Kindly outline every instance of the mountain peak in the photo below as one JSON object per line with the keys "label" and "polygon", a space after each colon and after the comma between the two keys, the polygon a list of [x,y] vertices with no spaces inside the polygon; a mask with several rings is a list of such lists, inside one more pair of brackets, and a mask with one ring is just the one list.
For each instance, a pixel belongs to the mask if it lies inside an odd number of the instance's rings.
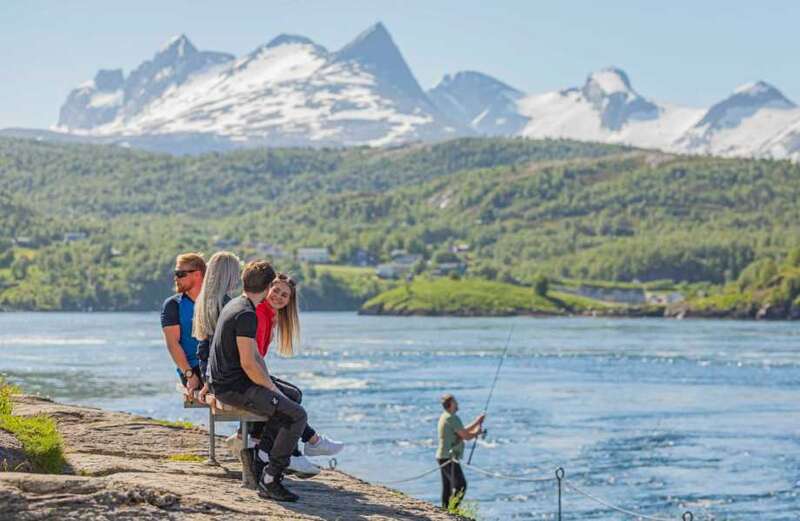
{"label": "mountain peak", "polygon": [[284,45],[297,44],[317,46],[317,44],[310,39],[304,36],[282,33],[277,36],[267,43],[266,48],[272,48]]}
{"label": "mountain peak", "polygon": [[191,42],[185,34],[181,34],[171,37],[162,47],[159,54],[171,54],[180,57],[196,53],[197,49]]}
{"label": "mountain peak", "polygon": [[740,86],[729,96],[711,107],[704,116],[694,127],[699,128],[705,128],[709,130],[732,128],[736,127],[744,120],[754,115],[762,109],[780,109],[784,110],[796,108],[796,104],[784,96],[778,89],[763,81],[752,82]]}
{"label": "mountain peak", "polygon": [[627,74],[622,70],[616,67],[606,67],[590,74],[587,79],[584,87],[584,91],[592,91],[608,95],[620,92],[635,94]]}
{"label": "mountain peak", "polygon": [[374,63],[382,58],[391,57],[395,54],[400,54],[386,27],[380,22],[378,22],[362,32],[351,42],[337,52],[337,60],[352,60],[350,59],[362,60],[369,63]]}
{"label": "mountain peak", "polygon": [[736,88],[731,98],[736,97],[748,98],[763,105],[767,105],[779,108],[793,108],[797,106],[794,103],[783,95],[779,90],[767,82],[759,80],[759,81],[744,84]]}
{"label": "mountain peak", "polygon": [[421,98],[427,100],[424,93],[420,87],[385,26],[380,21],[361,33],[351,42],[333,55],[333,62],[354,62],[373,74],[378,81],[410,98]]}

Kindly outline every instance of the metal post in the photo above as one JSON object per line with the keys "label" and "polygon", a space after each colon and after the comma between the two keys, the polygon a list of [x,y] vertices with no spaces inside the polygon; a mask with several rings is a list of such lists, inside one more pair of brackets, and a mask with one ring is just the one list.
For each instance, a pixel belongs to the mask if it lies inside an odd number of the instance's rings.
{"label": "metal post", "polygon": [[[242,450],[248,449],[249,444],[248,435],[249,437],[248,427],[248,423],[246,420],[242,420],[240,425],[242,440]],[[246,487],[247,485],[246,473],[243,467],[242,476],[242,486]],[[255,478],[258,479],[258,477]]]}
{"label": "metal post", "polygon": [[565,471],[562,467],[558,467],[555,471],[557,481],[558,493],[558,507],[557,520],[560,521],[562,520],[562,481],[565,475]]}
{"label": "metal post", "polygon": [[215,456],[215,419],[212,408],[210,406],[209,408],[209,457],[207,463],[210,465],[217,465],[218,463]]}

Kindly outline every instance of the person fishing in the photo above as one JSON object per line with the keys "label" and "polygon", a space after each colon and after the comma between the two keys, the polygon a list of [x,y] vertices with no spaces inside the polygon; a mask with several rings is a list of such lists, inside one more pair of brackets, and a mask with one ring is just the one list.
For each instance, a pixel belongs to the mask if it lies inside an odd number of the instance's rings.
{"label": "person fishing", "polygon": [[467,483],[462,469],[459,463],[464,453],[464,442],[480,436],[486,413],[479,414],[466,428],[457,414],[460,405],[452,394],[445,394],[441,399],[441,404],[444,410],[438,421],[438,438],[439,442],[436,454],[436,459],[440,467],[442,482],[442,505],[445,510],[458,507],[463,498],[467,487]]}

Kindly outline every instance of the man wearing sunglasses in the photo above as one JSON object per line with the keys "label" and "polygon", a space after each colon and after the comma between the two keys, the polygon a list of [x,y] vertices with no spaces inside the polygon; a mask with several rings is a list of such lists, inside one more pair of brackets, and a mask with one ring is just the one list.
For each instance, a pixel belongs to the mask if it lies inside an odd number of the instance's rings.
{"label": "man wearing sunglasses", "polygon": [[177,257],[173,275],[177,293],[165,300],[162,306],[161,315],[161,324],[167,348],[177,367],[178,374],[183,384],[190,391],[202,388],[202,378],[197,357],[197,340],[192,335],[192,325],[194,310],[194,304],[201,290],[206,265],[201,255],[197,253],[185,253]]}

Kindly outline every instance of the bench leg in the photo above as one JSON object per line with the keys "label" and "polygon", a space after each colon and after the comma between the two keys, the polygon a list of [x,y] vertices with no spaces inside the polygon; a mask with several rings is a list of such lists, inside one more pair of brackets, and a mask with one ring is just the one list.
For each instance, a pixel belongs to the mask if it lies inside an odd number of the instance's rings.
{"label": "bench leg", "polygon": [[207,464],[212,465],[218,465],[215,455],[215,443],[216,439],[215,432],[215,418],[213,412],[211,408],[209,408],[209,454]]}
{"label": "bench leg", "polygon": [[[241,424],[242,445],[243,449],[247,449],[249,445],[249,436],[248,421],[242,421]],[[243,471],[242,476],[242,486],[247,486],[247,481],[245,478],[245,474]]]}

